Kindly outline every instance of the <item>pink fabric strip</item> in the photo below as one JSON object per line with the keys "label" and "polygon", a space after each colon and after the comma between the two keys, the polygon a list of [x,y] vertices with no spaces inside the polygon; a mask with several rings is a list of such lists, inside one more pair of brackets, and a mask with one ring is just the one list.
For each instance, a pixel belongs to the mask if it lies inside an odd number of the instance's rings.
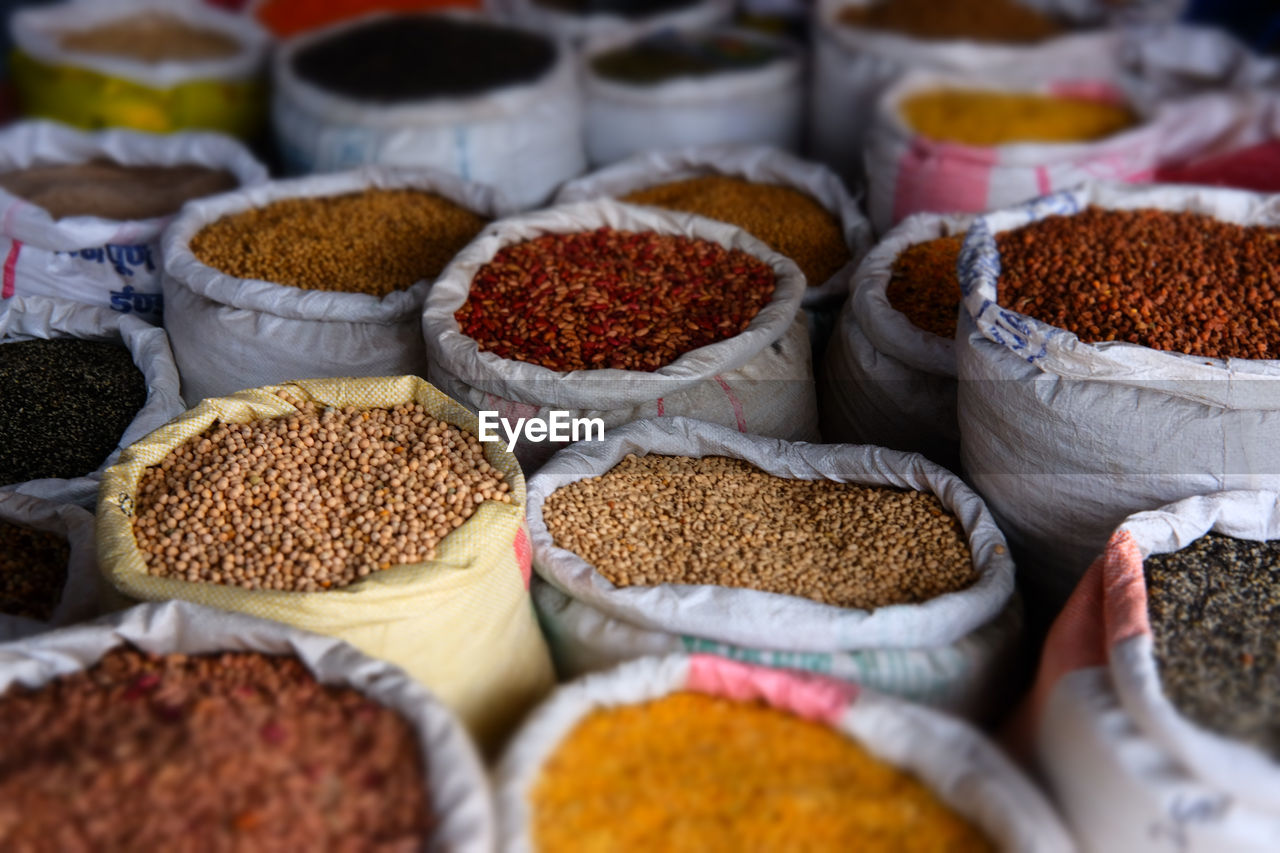
{"label": "pink fabric strip", "polygon": [[714,376],[714,378],[726,394],[733,410],[738,431],[745,434],[747,430],[743,407],[740,401],[731,388],[720,375]]}
{"label": "pink fabric strip", "polygon": [[853,684],[822,676],[772,669],[709,655],[692,655],[686,687],[694,691],[741,701],[761,700],[772,707],[787,711],[805,719],[834,725],[858,696],[858,688]]}
{"label": "pink fabric strip", "polygon": [[11,246],[4,263],[2,284],[0,284],[0,298],[8,299],[15,295],[16,287],[16,265],[23,244],[17,240],[13,240]]}

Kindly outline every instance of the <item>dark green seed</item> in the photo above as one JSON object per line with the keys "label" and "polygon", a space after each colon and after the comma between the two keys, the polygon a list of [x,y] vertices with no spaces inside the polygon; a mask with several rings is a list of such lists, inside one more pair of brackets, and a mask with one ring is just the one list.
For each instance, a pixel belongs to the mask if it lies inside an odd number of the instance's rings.
{"label": "dark green seed", "polygon": [[1280,759],[1280,541],[1254,542],[1210,533],[1179,552],[1148,557],[1144,566],[1157,664],[1165,694],[1183,715],[1207,728],[1254,745]]}
{"label": "dark green seed", "polygon": [[125,430],[146,401],[147,389],[143,374],[134,364],[130,352],[117,344],[68,338],[13,342],[0,345],[0,475],[0,485],[42,478],[72,478],[86,475],[96,469],[116,447]]}
{"label": "dark green seed", "polygon": [[69,550],[67,542],[57,534],[35,530],[0,520],[0,613],[45,621],[50,618],[60,598],[66,579]]}

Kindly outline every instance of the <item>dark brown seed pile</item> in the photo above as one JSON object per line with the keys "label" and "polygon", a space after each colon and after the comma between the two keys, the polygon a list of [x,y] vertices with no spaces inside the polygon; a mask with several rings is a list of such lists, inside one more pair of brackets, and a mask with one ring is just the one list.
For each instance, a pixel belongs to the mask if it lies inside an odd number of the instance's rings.
{"label": "dark brown seed pile", "polygon": [[42,209],[55,219],[74,216],[93,216],[116,220],[138,220],[169,216],[178,212],[186,201],[231,190],[238,185],[238,179],[229,172],[192,165],[162,166],[128,166],[105,160],[95,160],[86,163],[33,166],[0,174],[0,187]]}
{"label": "dark brown seed pile", "polygon": [[959,304],[962,296],[957,273],[958,258],[964,239],[963,234],[934,239],[913,245],[902,251],[894,261],[886,294],[893,308],[906,315],[912,324],[935,335],[949,339],[955,336]]}
{"label": "dark brown seed pile", "polygon": [[147,391],[144,375],[135,365],[130,352],[117,344],[68,338],[0,343],[0,485],[42,478],[76,478],[94,471],[114,450],[134,417],[146,402]]}
{"label": "dark brown seed pile", "polygon": [[313,290],[364,293],[380,297],[407,288],[422,280],[434,280],[455,255],[486,226],[487,220],[436,194],[414,190],[372,190],[329,197],[287,199],[219,219],[199,231],[191,240],[191,250],[200,261],[227,274]]}
{"label": "dark brown seed pile", "polygon": [[1158,349],[1214,358],[1273,359],[1280,357],[1280,228],[1229,224],[1201,214],[1148,209],[1121,211],[1091,208],[1072,216],[1054,216],[996,235],[1000,256],[999,300],[1002,305],[1073,333],[1086,342],[1123,341]]}
{"label": "dark brown seed pile", "polygon": [[961,40],[982,42],[1020,44],[1042,41],[1065,31],[1063,25],[1016,0],[883,0],[863,5],[846,7],[839,15],[839,22],[850,26],[894,32],[927,40]]}
{"label": "dark brown seed pile", "polygon": [[768,264],[740,250],[728,250],[715,243],[688,237],[602,228],[591,232],[549,235],[504,248],[475,275],[467,302],[454,314],[464,334],[476,340],[480,350],[560,371],[608,368],[654,372],[689,351],[739,335],[770,300],[775,287],[775,273]]}
{"label": "dark brown seed pile", "polygon": [[67,541],[57,534],[41,531],[0,520],[0,613],[44,621],[51,617],[60,599],[66,579],[70,550]]}
{"label": "dark brown seed pile", "polygon": [[323,408],[302,402],[298,414],[240,424],[218,423],[175,448],[159,465],[148,468],[139,481],[133,529],[150,574],[196,582],[219,583],[247,588],[312,592],[350,585],[379,571],[434,559],[439,542],[473,515],[483,501],[511,502],[505,475],[487,463],[479,440],[463,429],[431,416],[421,405],[405,405],[390,409]]}
{"label": "dark brown seed pile", "polygon": [[1203,726],[1257,746],[1280,759],[1280,541],[1254,542],[1210,533],[1180,551],[1146,558],[1144,565],[1156,658],[1164,692],[1181,713]]}
{"label": "dark brown seed pile", "polygon": [[0,700],[0,848],[15,851],[165,850],[419,850],[433,823],[418,742],[410,726],[397,714],[350,689],[321,686],[296,659],[243,653],[212,656],[150,655],[131,650],[115,650],[90,670],[63,677],[40,689],[12,688]]}
{"label": "dark brown seed pile", "polygon": [[799,596],[832,605],[870,609],[893,604],[917,603],[970,586],[978,579],[962,526],[933,494],[819,480],[793,480],[772,476],[743,461],[721,457],[629,456],[602,476],[578,481],[555,491],[544,504],[544,520],[557,545],[579,554],[614,585],[703,584],[754,589]]}

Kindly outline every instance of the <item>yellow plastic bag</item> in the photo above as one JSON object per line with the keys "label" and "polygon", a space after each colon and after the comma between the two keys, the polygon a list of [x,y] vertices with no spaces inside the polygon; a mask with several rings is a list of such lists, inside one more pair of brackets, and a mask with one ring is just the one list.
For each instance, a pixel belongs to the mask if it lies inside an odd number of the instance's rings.
{"label": "yellow plastic bag", "polygon": [[484,444],[486,460],[506,475],[513,503],[484,502],[464,524],[443,540],[433,561],[393,567],[347,587],[316,593],[253,590],[148,575],[133,533],[132,514],[138,483],[147,467],[160,463],[174,448],[219,420],[232,424],[287,415],[297,410],[275,392],[336,407],[387,408],[416,401],[437,417],[477,434],[477,417],[421,379],[407,376],[386,378],[320,379],[243,391],[228,397],[209,399],[125,450],[118,463],[103,474],[98,510],[98,556],[103,575],[117,591],[132,600],[153,601],[177,599],[279,621],[313,632],[342,638],[372,656],[398,664],[456,711],[482,743],[492,748],[529,707],[550,691],[554,678],[547,648],[537,625],[528,592],[531,555],[525,520],[526,483],[514,456],[499,443]]}

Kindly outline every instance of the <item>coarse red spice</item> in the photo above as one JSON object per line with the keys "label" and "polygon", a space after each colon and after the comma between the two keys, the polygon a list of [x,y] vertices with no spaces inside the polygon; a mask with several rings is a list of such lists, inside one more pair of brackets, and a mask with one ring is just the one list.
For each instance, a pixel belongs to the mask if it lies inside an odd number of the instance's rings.
{"label": "coarse red spice", "polygon": [[917,327],[941,337],[954,338],[961,294],[957,272],[958,258],[965,236],[961,235],[939,238],[912,245],[903,250],[894,261],[887,293],[891,306],[905,315]]}
{"label": "coarse red spice", "polygon": [[1072,216],[1053,216],[996,236],[1001,266],[998,288],[999,304],[1076,334],[1084,342],[1124,341],[1157,349],[1211,358],[1272,359],[1280,357],[1280,228],[1236,225],[1203,214],[1150,209],[1106,210],[1092,207]]}
{"label": "coarse red spice", "polygon": [[548,235],[504,248],[475,275],[467,302],[454,314],[464,334],[476,340],[482,351],[560,371],[607,368],[654,372],[689,351],[741,334],[773,295],[777,276],[769,265],[739,249],[730,250],[709,241],[680,236],[602,228],[590,232]]}
{"label": "coarse red spice", "polygon": [[0,752],[0,848],[7,850],[418,850],[434,823],[417,738],[404,718],[351,689],[320,685],[297,659],[241,652],[209,656],[151,655],[126,648],[112,651],[91,669],[65,676],[37,689],[13,687],[0,700],[0,726],[5,742]]}
{"label": "coarse red spice", "polygon": [[53,532],[42,531],[0,520],[0,613],[44,621],[50,619],[61,597],[66,580],[70,548],[66,538]]}

